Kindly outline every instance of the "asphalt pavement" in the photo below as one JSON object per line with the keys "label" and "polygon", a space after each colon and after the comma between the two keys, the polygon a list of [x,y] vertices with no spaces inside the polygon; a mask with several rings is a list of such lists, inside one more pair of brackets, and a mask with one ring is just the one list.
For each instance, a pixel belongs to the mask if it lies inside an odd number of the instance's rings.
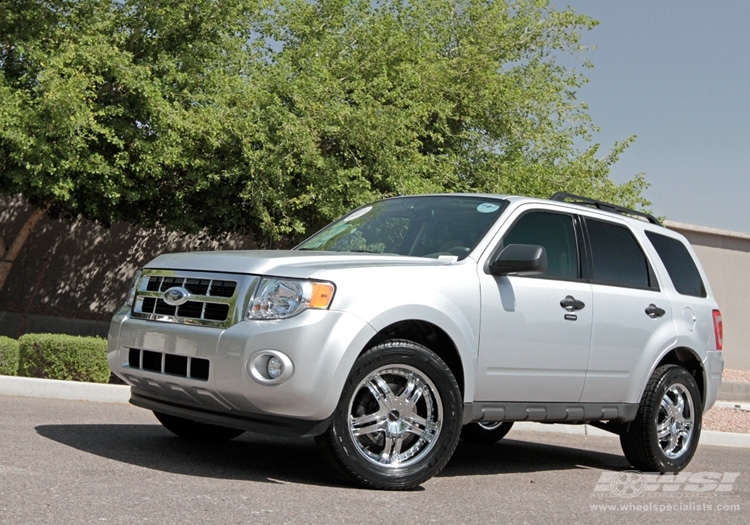
{"label": "asphalt pavement", "polygon": [[[149,412],[126,404],[127,388],[97,385],[93,400],[7,394],[7,385],[0,394],[0,524],[184,524],[188,523],[337,524],[408,524],[577,523],[588,525],[607,523],[643,524],[673,522],[683,525],[746,524],[750,500],[750,460],[746,449],[707,445],[702,441],[687,470],[677,475],[658,476],[632,471],[623,456],[617,439],[592,435],[526,431],[515,428],[496,445],[482,446],[461,442],[446,469],[416,490],[398,493],[354,488],[325,464],[311,439],[281,439],[248,433],[230,442],[214,445],[189,442],[170,435]],[[104,391],[125,393],[121,401],[116,401],[102,402]],[[63,395],[84,396],[70,391]]]}

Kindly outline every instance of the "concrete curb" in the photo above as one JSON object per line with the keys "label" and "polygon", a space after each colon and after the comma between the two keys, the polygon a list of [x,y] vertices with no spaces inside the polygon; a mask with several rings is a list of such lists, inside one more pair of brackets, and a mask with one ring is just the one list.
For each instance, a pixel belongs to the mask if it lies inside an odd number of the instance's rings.
{"label": "concrete curb", "polygon": [[[109,403],[128,403],[130,398],[130,386],[118,385],[100,384],[9,376],[0,376],[0,395],[6,396],[59,399]],[[542,432],[617,438],[614,434],[589,425],[544,424],[531,422],[516,422],[511,433],[511,438],[513,432]],[[750,434],[745,434],[710,431],[702,431],[700,445],[707,445],[740,448],[750,448]],[[733,407],[737,403],[725,403]]]}
{"label": "concrete curb", "polygon": [[739,402],[750,403],[750,382],[746,381],[737,381],[725,380],[723,379],[721,383],[719,392],[718,393],[718,398],[723,401],[734,402]]}
{"label": "concrete curb", "polygon": [[730,408],[737,409],[745,411],[750,411],[750,403],[737,402],[733,401],[717,401],[713,408]]}
{"label": "concrete curb", "polygon": [[79,382],[9,376],[0,376],[0,395],[20,397],[43,398],[86,401],[110,403],[128,403],[130,398],[130,386]]}

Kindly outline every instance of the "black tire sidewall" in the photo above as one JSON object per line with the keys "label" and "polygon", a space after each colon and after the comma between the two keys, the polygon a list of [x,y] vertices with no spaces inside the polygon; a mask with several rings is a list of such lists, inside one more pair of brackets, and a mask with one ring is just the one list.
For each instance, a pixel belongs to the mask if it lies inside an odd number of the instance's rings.
{"label": "black tire sidewall", "polygon": [[[461,428],[462,402],[458,385],[449,368],[439,357],[421,345],[405,341],[388,341],[366,352],[357,360],[346,382],[329,431],[329,438],[335,448],[334,455],[344,471],[359,482],[372,487],[391,489],[402,489],[414,487],[438,473],[446,464],[455,450]],[[378,368],[390,365],[407,365],[415,368],[431,380],[441,398],[443,413],[443,421],[437,441],[423,459],[414,464],[399,468],[380,468],[364,457],[353,442],[348,426],[348,412],[352,396],[356,394],[355,389],[366,376]]]}

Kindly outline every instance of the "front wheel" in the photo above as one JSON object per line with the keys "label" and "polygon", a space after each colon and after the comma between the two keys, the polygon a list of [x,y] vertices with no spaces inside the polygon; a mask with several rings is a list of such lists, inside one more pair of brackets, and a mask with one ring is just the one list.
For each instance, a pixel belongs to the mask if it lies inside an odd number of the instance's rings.
{"label": "front wheel", "polygon": [[358,358],[346,382],[330,426],[326,433],[316,439],[323,454],[355,482],[371,488],[399,490],[415,487],[435,475],[445,466],[455,450],[461,426],[462,402],[459,387],[450,369],[439,357],[425,347],[409,341],[392,340],[372,348]]}
{"label": "front wheel", "polygon": [[626,458],[636,468],[642,471],[665,472],[678,472],[688,464],[696,451],[701,430],[702,416],[702,406],[700,392],[693,376],[685,369],[676,365],[665,365],[656,369],[650,379],[642,398],[636,418],[620,436],[621,445]]}
{"label": "front wheel", "polygon": [[237,429],[215,425],[202,423],[191,420],[154,411],[154,414],[161,424],[171,432],[180,437],[194,441],[209,442],[217,442],[230,440],[244,433],[244,431]]}

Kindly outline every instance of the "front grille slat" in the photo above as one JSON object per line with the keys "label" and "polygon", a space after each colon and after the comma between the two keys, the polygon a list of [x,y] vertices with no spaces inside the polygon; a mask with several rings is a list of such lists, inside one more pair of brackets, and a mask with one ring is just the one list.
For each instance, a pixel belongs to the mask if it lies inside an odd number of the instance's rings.
{"label": "front grille slat", "polygon": [[200,302],[196,301],[190,301],[178,307],[176,316],[196,319],[200,319],[202,315],[203,308],[205,303]]}
{"label": "front grille slat", "polygon": [[152,297],[148,297],[143,299],[141,310],[144,313],[153,314],[155,309],[156,303],[156,298]]}
{"label": "front grille slat", "polygon": [[177,286],[181,286],[185,283],[183,278],[167,277],[163,277],[161,283],[161,287],[160,285],[159,291],[164,292],[173,287]]}
{"label": "front grille slat", "polygon": [[154,313],[161,315],[175,316],[176,312],[176,307],[169,305],[161,299],[157,299],[155,308]]}
{"label": "front grille slat", "polygon": [[208,295],[215,297],[232,297],[234,293],[236,286],[236,282],[230,281],[221,281],[217,280],[212,282],[210,290]]}
{"label": "front grille slat", "polygon": [[229,305],[225,304],[209,303],[205,304],[204,318],[209,320],[213,320],[220,321],[226,319],[228,314],[229,309]]}
{"label": "front grille slat", "polygon": [[211,280],[205,279],[186,279],[184,287],[193,295],[208,295],[208,291],[211,284]]}

